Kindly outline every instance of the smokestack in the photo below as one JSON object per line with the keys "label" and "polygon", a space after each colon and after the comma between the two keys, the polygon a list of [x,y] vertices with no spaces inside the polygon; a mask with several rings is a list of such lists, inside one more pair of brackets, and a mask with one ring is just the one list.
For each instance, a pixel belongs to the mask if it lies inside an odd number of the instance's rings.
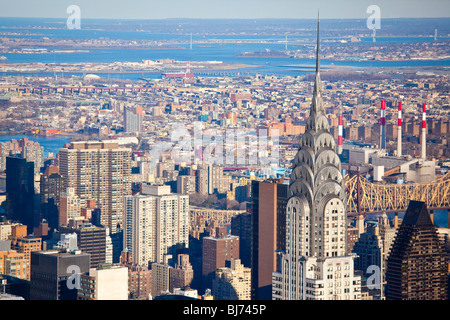
{"label": "smokestack", "polygon": [[401,130],[402,124],[402,102],[400,101],[398,105],[398,118],[397,137],[397,156],[400,157],[402,156],[402,128]]}
{"label": "smokestack", "polygon": [[343,124],[342,115],[339,115],[338,120],[339,118],[338,127],[338,154],[342,154],[343,146]]}
{"label": "smokestack", "polygon": [[427,104],[423,103],[422,122],[422,129],[421,154],[421,158],[425,160],[426,160],[426,105]]}
{"label": "smokestack", "polygon": [[380,129],[380,149],[385,150],[386,148],[386,129],[385,106],[385,100],[382,100],[381,103],[381,110]]}

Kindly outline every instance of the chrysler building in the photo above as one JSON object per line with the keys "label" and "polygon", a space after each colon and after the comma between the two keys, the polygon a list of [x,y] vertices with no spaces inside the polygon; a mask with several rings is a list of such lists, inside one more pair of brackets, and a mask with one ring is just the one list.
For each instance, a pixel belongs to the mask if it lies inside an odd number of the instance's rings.
{"label": "chrysler building", "polygon": [[286,251],[280,254],[280,270],[273,273],[272,288],[272,299],[277,300],[357,300],[361,299],[361,291],[360,276],[354,276],[354,263],[355,255],[346,255],[346,228],[347,224],[346,207],[346,197],[340,159],[337,154],[335,140],[329,131],[329,126],[324,107],[322,96],[322,85],[320,75],[320,51],[319,22],[318,20],[316,59],[316,69],[314,89],[309,118],[307,120],[305,133],[301,136],[298,151],[294,159],[289,189],[290,195],[286,209]]}

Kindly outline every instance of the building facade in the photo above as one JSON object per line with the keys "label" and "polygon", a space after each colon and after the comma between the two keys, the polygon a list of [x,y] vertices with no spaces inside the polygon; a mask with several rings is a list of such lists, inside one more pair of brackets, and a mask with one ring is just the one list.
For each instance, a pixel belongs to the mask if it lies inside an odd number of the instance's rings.
{"label": "building facade", "polygon": [[174,194],[170,192],[170,186],[153,186],[143,184],[141,193],[133,196],[126,196],[124,199],[124,229],[123,246],[129,250],[136,264],[148,266],[149,262],[164,262],[167,255],[176,256],[176,250],[182,248],[188,248],[189,244],[189,195]]}
{"label": "building facade", "polygon": [[231,262],[230,267],[222,268],[217,269],[212,288],[212,294],[215,300],[251,300],[251,269],[245,267],[241,264],[239,259],[233,259]]}
{"label": "building facade", "polygon": [[87,200],[94,200],[101,212],[101,222],[104,227],[108,227],[113,234],[121,230],[123,209],[123,197],[127,195],[131,194],[131,149],[119,147],[118,143],[106,141],[82,141],[80,142],[73,142],[66,148],[59,149],[59,158],[60,172],[64,179],[64,189],[71,188],[75,189],[75,195],[79,197],[83,207]]}
{"label": "building facade", "polygon": [[386,299],[391,300],[446,300],[448,295],[447,288],[448,264],[443,242],[440,239],[436,228],[431,219],[426,206],[424,202],[416,201],[410,201],[409,205],[404,217],[401,225],[398,230],[387,261],[386,272]]}

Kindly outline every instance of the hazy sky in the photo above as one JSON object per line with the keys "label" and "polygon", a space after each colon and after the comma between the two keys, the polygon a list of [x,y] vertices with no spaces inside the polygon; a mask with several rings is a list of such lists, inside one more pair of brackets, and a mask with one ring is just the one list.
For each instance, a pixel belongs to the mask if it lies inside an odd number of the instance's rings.
{"label": "hazy sky", "polygon": [[78,5],[81,10],[81,18],[140,19],[193,18],[277,18],[312,19],[316,17],[319,8],[321,18],[366,18],[370,15],[366,11],[369,5],[378,5],[381,10],[381,17],[389,18],[422,17],[449,17],[450,9],[450,0],[444,0],[125,0],[0,0],[0,17],[36,17],[65,18],[69,16],[66,12],[68,5]]}

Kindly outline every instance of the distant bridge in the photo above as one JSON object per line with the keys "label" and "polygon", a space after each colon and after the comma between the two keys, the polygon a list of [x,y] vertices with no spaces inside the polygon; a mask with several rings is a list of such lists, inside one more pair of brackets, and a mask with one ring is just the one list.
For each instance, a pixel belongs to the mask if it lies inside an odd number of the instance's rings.
{"label": "distant bridge", "polygon": [[360,174],[348,175],[345,176],[345,187],[347,195],[347,211],[349,216],[354,216],[360,214],[366,215],[369,214],[386,212],[387,213],[402,212],[406,211],[410,200],[422,201],[425,202],[429,210],[435,210],[450,209],[450,172],[433,181],[426,183],[383,184],[370,182]]}

